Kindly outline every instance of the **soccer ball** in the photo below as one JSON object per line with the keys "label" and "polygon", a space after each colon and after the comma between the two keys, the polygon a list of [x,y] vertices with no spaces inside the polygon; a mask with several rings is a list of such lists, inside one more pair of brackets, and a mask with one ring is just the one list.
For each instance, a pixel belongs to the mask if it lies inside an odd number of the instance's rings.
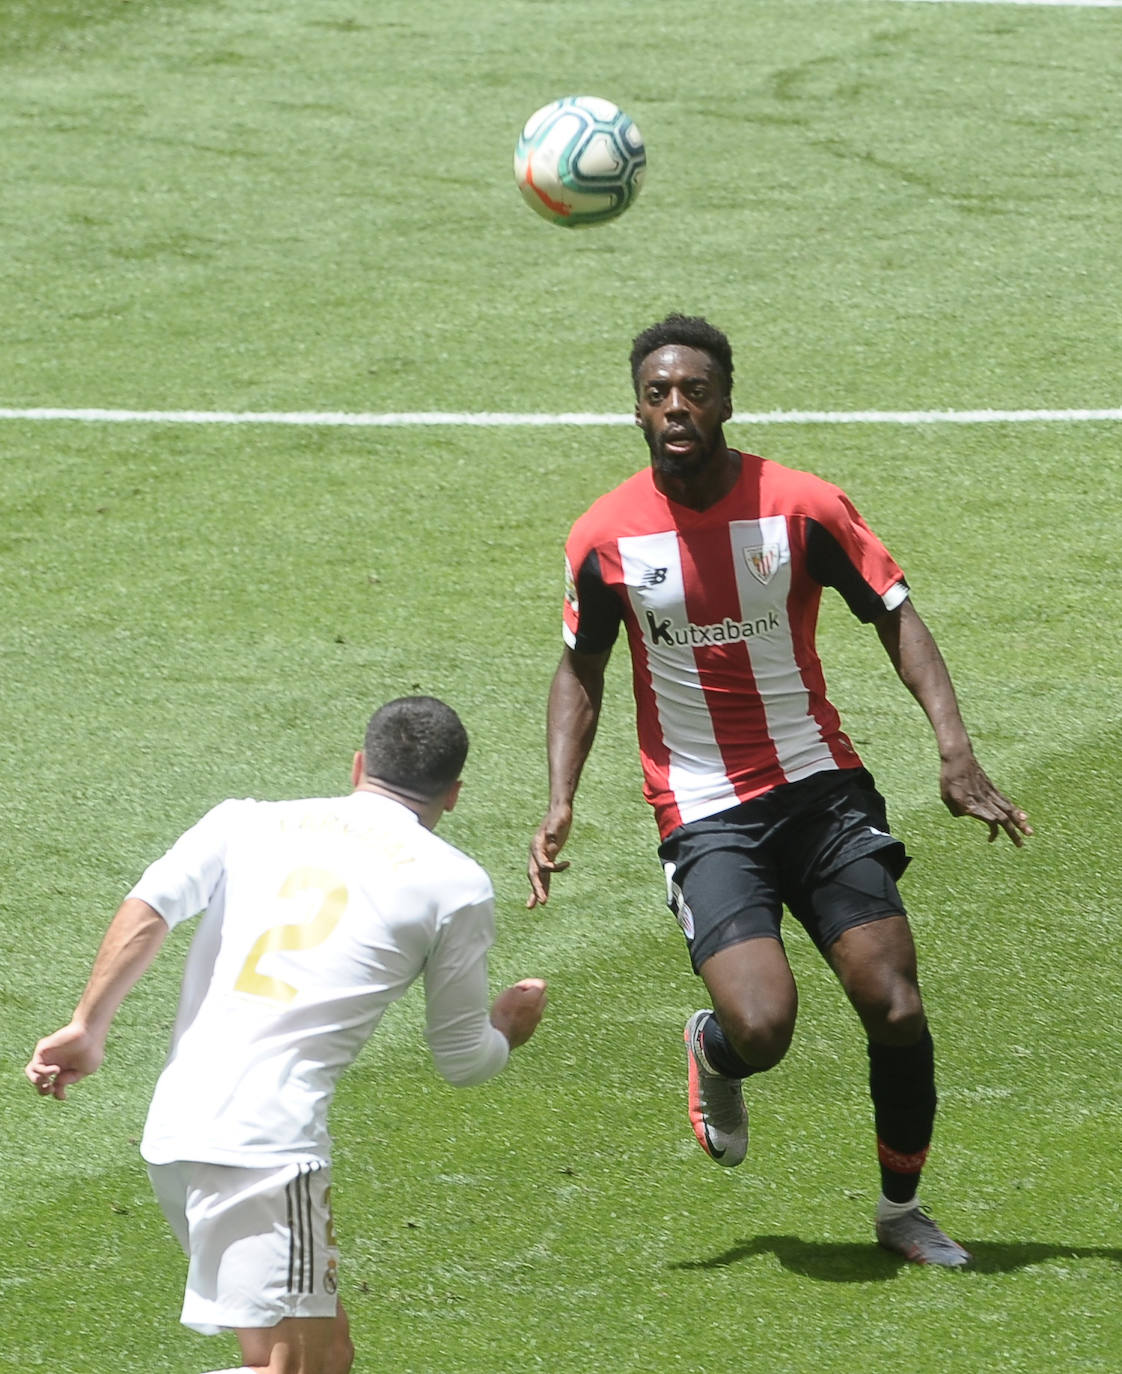
{"label": "soccer ball", "polygon": [[553,223],[571,228],[591,225],[617,217],[632,203],[641,188],[646,162],[644,143],[635,123],[609,100],[590,96],[570,96],[555,101],[535,112],[526,123],[517,144],[514,159],[514,177],[525,200],[541,216]]}

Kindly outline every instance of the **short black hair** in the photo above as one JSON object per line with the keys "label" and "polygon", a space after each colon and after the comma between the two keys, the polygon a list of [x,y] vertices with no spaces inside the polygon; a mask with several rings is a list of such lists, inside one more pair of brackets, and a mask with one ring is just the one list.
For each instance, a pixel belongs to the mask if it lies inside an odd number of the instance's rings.
{"label": "short black hair", "polygon": [[632,379],[636,397],[639,391],[638,377],[642,361],[653,352],[670,345],[678,345],[692,348],[706,353],[716,362],[722,373],[727,395],[731,395],[733,380],[733,363],[731,346],[726,335],[702,317],[673,313],[642,331],[633,341],[630,357]]}
{"label": "short black hair", "polygon": [[367,776],[427,799],[438,796],[459,779],[469,748],[467,732],[456,712],[440,700],[427,696],[398,698],[380,707],[369,719],[364,740],[364,769]]}

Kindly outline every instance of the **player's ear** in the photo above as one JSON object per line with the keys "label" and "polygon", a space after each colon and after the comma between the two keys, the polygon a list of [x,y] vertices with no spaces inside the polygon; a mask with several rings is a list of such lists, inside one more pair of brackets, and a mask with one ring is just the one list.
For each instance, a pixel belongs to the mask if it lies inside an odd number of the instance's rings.
{"label": "player's ear", "polygon": [[458,780],[452,784],[447,793],[444,801],[443,808],[444,812],[449,812],[453,810],[459,798],[462,785],[462,780]]}
{"label": "player's ear", "polygon": [[722,407],[722,423],[729,421],[732,417],[733,411],[733,407],[730,395],[726,394],[724,400]]}
{"label": "player's ear", "polygon": [[351,783],[353,787],[357,787],[363,779],[365,775],[364,751],[360,750],[355,753],[352,763],[351,778]]}
{"label": "player's ear", "polygon": [[635,425],[641,427],[642,424],[638,402],[636,402],[633,413]]}

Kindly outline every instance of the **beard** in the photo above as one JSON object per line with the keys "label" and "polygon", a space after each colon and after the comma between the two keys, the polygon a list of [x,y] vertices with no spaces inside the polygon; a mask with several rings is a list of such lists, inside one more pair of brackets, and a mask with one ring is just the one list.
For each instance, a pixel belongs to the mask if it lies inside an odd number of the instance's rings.
{"label": "beard", "polygon": [[644,421],[641,426],[651,457],[652,466],[658,475],[670,478],[687,479],[703,471],[711,459],[715,446],[712,441],[706,443],[702,434],[690,424],[677,426],[673,435],[673,441],[690,440],[694,446],[690,452],[682,454],[669,451],[666,446],[667,442],[666,436],[655,431],[652,425]]}

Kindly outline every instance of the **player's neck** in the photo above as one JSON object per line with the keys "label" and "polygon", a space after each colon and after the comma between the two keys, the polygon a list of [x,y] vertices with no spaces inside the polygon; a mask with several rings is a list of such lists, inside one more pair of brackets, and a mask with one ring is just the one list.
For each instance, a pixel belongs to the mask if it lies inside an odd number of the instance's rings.
{"label": "player's neck", "polygon": [[699,512],[706,510],[719,502],[735,487],[740,477],[741,465],[741,454],[727,447],[722,440],[701,467],[691,472],[679,474],[667,472],[656,467],[652,470],[655,487],[671,501]]}
{"label": "player's neck", "polygon": [[416,793],[406,791],[377,779],[365,776],[356,783],[355,790],[371,792],[396,802],[417,815],[422,824],[428,829],[433,830],[446,809],[443,798],[427,799]]}

